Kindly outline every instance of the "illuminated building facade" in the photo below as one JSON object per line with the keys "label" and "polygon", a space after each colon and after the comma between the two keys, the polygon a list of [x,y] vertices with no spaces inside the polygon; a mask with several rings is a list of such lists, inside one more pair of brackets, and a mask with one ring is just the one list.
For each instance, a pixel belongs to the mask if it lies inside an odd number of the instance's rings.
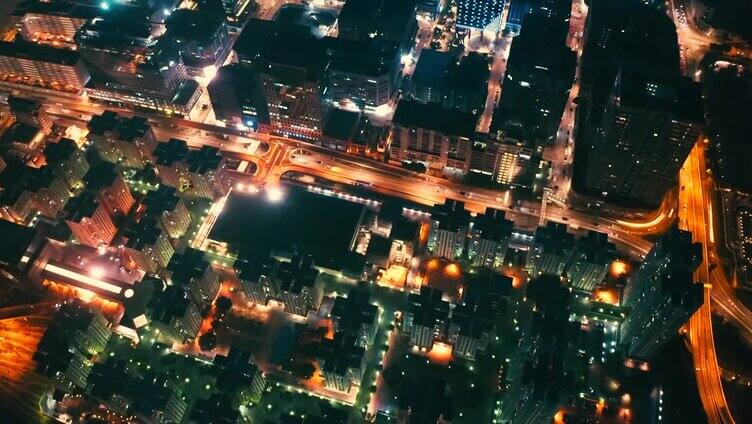
{"label": "illuminated building facade", "polygon": [[536,229],[532,245],[527,253],[526,266],[531,276],[535,276],[543,274],[555,275],[559,277],[563,276],[566,268],[570,263],[575,250],[575,238],[573,234],[567,232],[568,225],[552,222],[548,222],[545,227],[539,227]]}
{"label": "illuminated building facade", "polygon": [[513,221],[506,219],[504,211],[488,207],[484,213],[479,215],[473,219],[469,229],[469,238],[467,248],[469,259],[474,266],[482,266],[494,268],[502,265],[508,249],[509,241],[513,228]]}
{"label": "illuminated building facade", "polygon": [[98,201],[97,196],[91,193],[84,193],[79,196],[71,199],[66,208],[66,223],[78,243],[95,248],[101,245],[109,246],[118,231],[112,215],[108,212],[107,208]]}
{"label": "illuminated building facade", "polygon": [[186,248],[183,253],[173,255],[166,269],[170,272],[170,284],[182,286],[191,295],[195,302],[202,304],[212,301],[216,296],[220,287],[220,279],[218,273],[204,257],[204,252],[193,248]]}
{"label": "illuminated building facade", "polygon": [[419,294],[414,293],[410,294],[408,299],[409,303],[407,310],[403,312],[402,332],[409,336],[411,345],[424,350],[430,350],[433,346],[435,341],[444,339],[446,333],[449,320],[449,303],[442,299],[443,292],[439,290],[431,288],[427,286],[422,286]]}
{"label": "illuminated building facade", "polygon": [[124,230],[118,247],[120,251],[121,263],[127,270],[140,270],[150,273],[155,273],[166,266],[175,252],[168,234],[161,226],[159,215],[153,215],[148,212],[135,222],[130,223]]}
{"label": "illuminated building facade", "polygon": [[98,11],[95,6],[74,1],[62,0],[55,1],[25,0],[19,4],[13,14],[17,30],[27,41],[60,42],[71,45],[76,32],[89,20],[97,16]]}
{"label": "illuminated building facade", "polygon": [[230,185],[226,169],[223,161],[223,157],[218,148],[204,145],[200,149],[189,151],[186,157],[185,163],[187,167],[189,183],[187,187],[188,192],[196,196],[208,199],[215,199],[225,195],[229,191]]}
{"label": "illuminated building facade", "polygon": [[693,273],[702,261],[702,245],[692,242],[692,233],[674,228],[667,233],[661,236],[629,281],[622,294],[622,305],[632,309],[619,330],[620,343],[625,346],[629,355],[644,359],[651,359],[668,338],[676,334],[703,302],[703,290],[702,285],[694,281]]}
{"label": "illuminated building facade", "polygon": [[35,168],[16,162],[10,162],[0,173],[0,184],[3,188],[0,197],[2,216],[14,222],[29,223],[38,214],[54,220],[65,206],[71,196],[64,179],[57,174],[51,167]]}
{"label": "illuminated building facade", "polygon": [[321,366],[321,372],[324,378],[324,383],[327,388],[343,392],[349,392],[352,386],[360,386],[362,378],[366,368],[366,354],[365,349],[357,344],[355,336],[347,333],[335,333],[333,340],[324,339],[323,342],[325,353],[318,359]]}
{"label": "illuminated building facade", "polygon": [[370,296],[366,287],[362,286],[358,286],[349,291],[347,297],[341,296],[336,297],[329,316],[332,323],[333,331],[337,333],[350,334],[353,338],[353,343],[358,346],[363,348],[367,348],[373,344],[378,328],[379,307],[371,303]]}
{"label": "illuminated building facade", "polygon": [[633,205],[655,208],[659,206],[668,190],[676,184],[679,171],[701,133],[704,120],[701,101],[700,85],[683,76],[674,81],[653,78],[647,75],[622,70],[617,76],[609,99],[604,110],[600,127],[595,130],[593,145],[588,161],[586,186],[591,192],[605,199],[628,206]]}
{"label": "illuminated building facade", "polygon": [[216,118],[229,126],[234,126],[238,128],[246,128],[263,133],[270,133],[270,118],[260,74],[240,64],[231,64],[220,68],[213,80],[209,83],[207,88]]}
{"label": "illuminated building facade", "polygon": [[608,234],[593,231],[589,231],[585,237],[581,237],[577,240],[574,254],[570,263],[565,271],[566,279],[573,289],[587,293],[592,293],[596,286],[602,282],[606,275],[610,266],[617,257],[617,253],[614,244],[608,241]]}
{"label": "illuminated building facade", "polygon": [[74,51],[59,49],[39,44],[29,43],[18,39],[12,42],[4,41],[0,42],[0,78],[6,82],[27,85],[32,85],[53,90],[80,93],[90,78],[89,71],[78,53]]}
{"label": "illuminated building facade", "polygon": [[17,123],[33,127],[39,128],[44,134],[49,135],[53,127],[53,121],[42,106],[42,102],[36,99],[21,97],[13,95],[8,95],[8,104],[11,114]]}
{"label": "illuminated building facade", "polygon": [[470,220],[470,214],[464,207],[464,202],[447,199],[445,203],[434,210],[431,214],[431,225],[428,246],[434,256],[454,260],[460,258],[465,250],[467,239]]}
{"label": "illuminated building facade", "polygon": [[100,115],[93,116],[88,124],[88,139],[99,153],[102,158],[109,162],[132,168],[141,168],[152,160],[152,155],[158,143],[150,125],[144,117],[135,116],[128,118],[122,117],[112,111],[106,111]]}
{"label": "illuminated building facade", "polygon": [[191,223],[191,216],[183,200],[179,197],[176,189],[168,186],[161,186],[156,190],[148,192],[144,197],[141,203],[146,209],[147,214],[159,217],[159,223],[161,228],[165,231],[169,238],[174,239],[178,238],[184,235],[188,229]]}
{"label": "illuminated building facade", "polygon": [[463,175],[468,172],[471,155],[472,139],[475,135],[476,115],[452,109],[447,109],[435,104],[423,104],[413,101],[402,101],[398,104],[392,123],[391,142],[389,147],[392,160],[398,162],[418,162],[424,164],[429,171]]}

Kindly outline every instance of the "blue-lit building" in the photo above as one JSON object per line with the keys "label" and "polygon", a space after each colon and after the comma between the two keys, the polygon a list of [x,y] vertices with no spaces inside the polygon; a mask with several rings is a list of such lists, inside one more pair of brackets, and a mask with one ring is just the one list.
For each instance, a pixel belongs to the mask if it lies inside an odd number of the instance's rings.
{"label": "blue-lit building", "polygon": [[473,29],[500,31],[501,27],[501,19],[504,9],[506,0],[458,0],[457,26]]}

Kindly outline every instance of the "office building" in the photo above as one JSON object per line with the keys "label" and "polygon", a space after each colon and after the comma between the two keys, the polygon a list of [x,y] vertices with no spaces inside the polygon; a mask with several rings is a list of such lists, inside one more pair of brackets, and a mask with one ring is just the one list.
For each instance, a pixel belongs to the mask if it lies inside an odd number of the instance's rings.
{"label": "office building", "polygon": [[447,199],[443,205],[437,206],[431,214],[431,225],[428,243],[428,247],[434,256],[454,260],[459,259],[464,253],[467,240],[469,224],[470,224],[470,214],[464,207],[464,202]]}
{"label": "office building", "polygon": [[422,286],[419,294],[413,293],[409,295],[407,310],[403,312],[402,332],[409,336],[411,345],[423,350],[430,350],[433,346],[434,342],[444,340],[449,320],[449,303],[442,299],[443,291],[426,286]]}
{"label": "office building", "polygon": [[442,103],[444,107],[456,109],[478,115],[484,111],[488,90],[488,82],[490,74],[488,56],[474,52],[470,52],[451,64],[447,72],[447,77],[443,88]]}
{"label": "office building", "polygon": [[576,245],[574,235],[567,232],[568,225],[556,223],[548,221],[545,227],[539,227],[536,229],[532,244],[527,254],[526,264],[529,274],[533,277],[543,274],[554,275],[562,277],[566,268],[570,263],[574,254]]}
{"label": "office building", "polygon": [[88,124],[88,139],[103,159],[109,162],[131,168],[142,168],[152,160],[152,155],[158,143],[154,133],[147,119],[139,116],[127,118],[119,116],[116,112],[106,111],[99,115],[93,115]]}
{"label": "office building", "polygon": [[488,207],[485,212],[475,217],[470,225],[468,235],[469,237],[467,249],[469,258],[474,266],[482,266],[494,268],[501,266],[506,255],[513,228],[513,221],[506,219],[504,211]]}
{"label": "office building", "polygon": [[528,140],[534,141],[536,146],[550,144],[554,141],[561,122],[569,91],[573,83],[576,64],[576,54],[564,45],[569,23],[539,14],[527,14],[525,18],[525,26],[519,36],[515,37],[512,43],[501,95],[498,106],[494,112],[491,128],[492,132],[512,128],[519,128]]}
{"label": "office building", "polygon": [[321,44],[315,38],[283,33],[269,41],[265,55],[269,68],[261,75],[273,133],[277,135],[311,141],[320,139],[322,123],[321,86],[323,53]]}
{"label": "office building", "polygon": [[586,185],[588,191],[605,200],[621,205],[652,208],[658,207],[666,194],[676,183],[679,171],[701,133],[704,120],[700,85],[683,76],[673,80],[662,80],[644,74],[622,70],[616,77],[611,95],[603,113],[600,126],[595,130],[587,166]]}
{"label": "office building", "polygon": [[497,32],[501,31],[501,18],[506,4],[506,0],[460,0],[457,4],[457,26],[463,28],[492,31]]}
{"label": "office building", "polygon": [[165,22],[167,31],[164,36],[177,45],[188,74],[193,76],[202,75],[211,76],[216,70],[220,68],[227,58],[231,50],[231,43],[224,15],[221,10],[214,9],[201,5],[195,9],[180,8],[172,12]]}
{"label": "office building", "polygon": [[366,39],[362,41],[353,41],[340,37],[336,38],[327,37],[323,39],[328,61],[325,73],[325,87],[323,99],[335,106],[341,106],[356,107],[362,110],[373,110],[390,102],[393,96],[397,82],[399,78],[400,58],[397,45],[391,41],[379,39]]}
{"label": "office building", "polygon": [[337,18],[338,26],[338,38],[359,41],[368,38],[374,29],[376,18],[383,4],[383,0],[346,0],[344,5]]}
{"label": "office building", "polygon": [[277,289],[276,297],[284,304],[285,310],[289,313],[302,316],[306,316],[310,310],[317,311],[321,303],[323,292],[322,282],[319,276],[319,271],[315,269],[312,256],[308,255],[297,254],[288,262],[280,263],[274,277],[274,284]]}
{"label": "office building", "polygon": [[435,104],[422,104],[415,101],[400,101],[397,107],[392,121],[391,142],[389,147],[392,160],[399,163],[410,162],[420,162],[431,172],[462,176],[468,172],[471,155],[472,140],[475,136],[475,128],[478,116],[454,109],[447,109]]}
{"label": "office building", "polygon": [[0,41],[0,79],[7,83],[24,85],[79,94],[90,79],[90,74],[79,53],[74,51],[54,48],[50,46],[27,42],[17,38],[15,41]]}
{"label": "office building", "polygon": [[525,16],[531,13],[543,14],[561,21],[566,21],[570,18],[571,14],[572,3],[567,0],[509,0],[509,11],[507,16],[505,28],[510,30],[511,32],[519,34],[523,26]]}
{"label": "office building", "polygon": [[270,133],[270,118],[260,74],[240,64],[231,64],[220,68],[214,78],[209,84],[207,88],[216,118],[229,126],[233,126],[237,128],[244,128],[263,133]]}
{"label": "office building", "polygon": [[422,103],[441,103],[443,99],[445,85],[448,73],[454,59],[451,53],[428,49],[421,50],[410,81],[410,96],[414,99]]}
{"label": "office building", "polygon": [[608,234],[594,231],[588,231],[587,236],[578,238],[572,259],[565,272],[567,281],[573,289],[590,294],[602,282],[606,275],[612,262],[617,259],[617,252],[614,244],[608,241]]}
{"label": "office building", "polygon": [[469,175],[507,187],[529,187],[532,180],[530,175],[535,173],[538,161],[534,156],[533,146],[522,138],[510,136],[505,132],[500,132],[493,138],[485,139],[480,138],[473,140],[469,165]]}
{"label": "office building", "polygon": [[126,103],[133,106],[179,113],[186,113],[191,110],[201,93],[197,83],[189,78],[179,50],[178,42],[167,37],[157,37],[159,31],[151,25],[149,10],[137,7],[119,6],[117,10],[91,20],[78,31],[75,38],[78,51],[89,67],[96,83],[86,91],[93,97],[101,100],[118,103]]}

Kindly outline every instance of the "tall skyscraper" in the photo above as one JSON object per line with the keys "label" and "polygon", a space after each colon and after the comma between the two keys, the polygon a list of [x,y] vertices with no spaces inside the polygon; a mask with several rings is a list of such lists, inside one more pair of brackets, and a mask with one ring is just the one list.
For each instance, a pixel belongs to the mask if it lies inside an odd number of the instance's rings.
{"label": "tall skyscraper", "polygon": [[538,227],[535,232],[533,243],[527,254],[527,263],[526,265],[530,275],[534,277],[541,274],[549,274],[561,277],[570,262],[575,249],[575,238],[573,234],[567,232],[567,225],[552,222],[548,222],[545,227]]}
{"label": "tall skyscraper", "polygon": [[596,286],[602,282],[606,275],[610,265],[616,258],[617,253],[614,244],[608,241],[608,234],[593,231],[589,231],[587,235],[578,239],[572,261],[566,270],[566,277],[570,285],[576,290],[591,293]]}
{"label": "tall skyscraper", "polygon": [[494,114],[491,130],[493,132],[510,128],[517,128],[523,131],[527,139],[535,141],[536,145],[550,144],[556,136],[567,99],[568,91],[572,86],[576,64],[576,54],[565,45],[568,23],[539,13],[532,13],[525,16],[525,24],[520,35],[515,38],[512,44],[499,105]]}
{"label": "tall skyscraper", "polygon": [[622,304],[630,309],[629,315],[621,325],[619,336],[621,344],[625,346],[629,355],[644,359],[650,359],[670,336],[676,334],[679,329],[701,305],[703,301],[702,285],[694,281],[693,274],[702,261],[701,244],[693,243],[689,232],[674,228],[659,239],[630,280],[623,293]]}
{"label": "tall skyscraper", "polygon": [[677,80],[656,78],[640,73],[622,70],[617,76],[600,125],[594,133],[592,150],[588,162],[586,181],[588,189],[594,194],[611,201],[629,206],[658,207],[666,193],[676,182],[680,169],[701,132],[704,119],[699,84],[683,77]]}
{"label": "tall skyscraper", "polygon": [[519,338],[510,359],[507,374],[507,389],[501,401],[500,422],[505,424],[532,423],[547,423],[551,421],[558,407],[570,393],[573,378],[571,363],[577,349],[573,344],[579,323],[569,321],[571,293],[558,276],[543,274],[532,279],[527,288],[527,300],[531,303],[529,312],[519,323]]}
{"label": "tall skyscraper", "polygon": [[435,211],[431,213],[431,229],[429,237],[428,246],[435,256],[444,258],[454,260],[460,257],[464,251],[467,238],[470,215],[468,211],[464,209],[464,202],[452,200],[447,200],[444,205],[437,207]]}

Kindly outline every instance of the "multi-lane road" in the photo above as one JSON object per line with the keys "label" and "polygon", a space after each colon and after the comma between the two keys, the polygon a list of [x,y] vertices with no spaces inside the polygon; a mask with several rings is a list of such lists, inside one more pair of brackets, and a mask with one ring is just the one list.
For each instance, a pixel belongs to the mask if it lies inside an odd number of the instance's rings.
{"label": "multi-lane road", "polygon": [[680,227],[692,232],[694,241],[702,243],[703,260],[695,275],[696,280],[704,284],[704,302],[700,309],[690,320],[688,327],[690,341],[699,393],[710,424],[729,424],[734,422],[725,399],[715,349],[711,317],[711,292],[717,291],[710,282],[711,266],[715,260],[715,255],[712,231],[712,220],[708,220],[707,207],[709,200],[706,190],[704,151],[704,144],[698,142],[680,171],[680,181],[684,189],[680,191],[679,204]]}

